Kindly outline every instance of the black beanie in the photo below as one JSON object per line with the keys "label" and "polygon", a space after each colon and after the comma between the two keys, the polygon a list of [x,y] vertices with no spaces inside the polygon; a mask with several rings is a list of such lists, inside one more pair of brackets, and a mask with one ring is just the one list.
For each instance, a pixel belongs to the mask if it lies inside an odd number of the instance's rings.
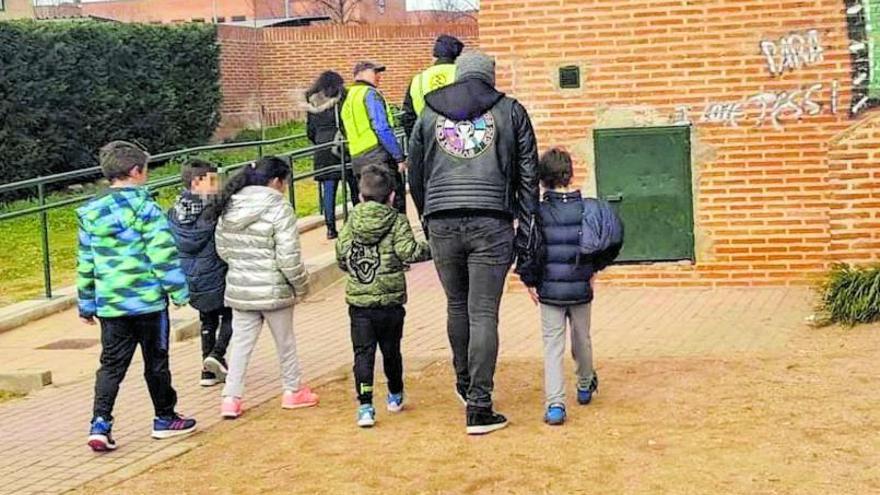
{"label": "black beanie", "polygon": [[459,39],[449,35],[441,35],[436,39],[433,51],[433,56],[436,58],[455,60],[461,53],[463,51],[464,45]]}

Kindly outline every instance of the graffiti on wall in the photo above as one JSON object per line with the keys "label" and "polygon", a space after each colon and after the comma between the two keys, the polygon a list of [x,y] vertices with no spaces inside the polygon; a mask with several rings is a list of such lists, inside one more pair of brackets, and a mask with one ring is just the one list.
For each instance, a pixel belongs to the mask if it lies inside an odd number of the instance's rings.
{"label": "graffiti on wall", "polygon": [[[698,118],[698,123],[717,124],[733,127],[748,125],[759,127],[769,125],[778,130],[783,130],[785,121],[800,120],[805,117],[819,115],[825,112],[836,115],[839,104],[839,85],[835,80],[830,83],[819,83],[809,84],[783,91],[763,92],[751,95],[737,101],[723,102],[711,102],[704,107]],[[677,125],[684,125],[693,123],[691,118],[692,108],[688,106],[678,106],[675,111],[672,121]]]}
{"label": "graffiti on wall", "polygon": [[[692,115],[692,107],[680,106],[675,109],[672,120],[676,125],[688,125],[693,123],[693,117],[700,123],[736,127],[747,125],[762,127],[769,125],[778,130],[783,130],[786,122],[797,121],[824,113],[837,114],[840,104],[840,92],[838,80],[826,82],[815,81],[784,90],[766,91],[750,95],[735,101],[708,102],[698,115]],[[824,51],[819,30],[811,29],[806,31],[792,32],[778,39],[760,41],[759,46],[771,78],[780,76],[787,72],[793,72],[818,63],[824,60]]]}
{"label": "graffiti on wall", "polygon": [[760,44],[761,52],[765,58],[768,70],[772,76],[782,75],[785,71],[793,71],[821,62],[824,58],[824,51],[822,47],[818,30],[813,29],[805,32],[793,32],[777,40],[763,40]]}
{"label": "graffiti on wall", "polygon": [[880,106],[880,0],[845,0],[845,8],[847,19],[848,33],[850,41],[849,49],[852,63],[852,86],[853,96],[849,114],[854,116],[872,107]]}

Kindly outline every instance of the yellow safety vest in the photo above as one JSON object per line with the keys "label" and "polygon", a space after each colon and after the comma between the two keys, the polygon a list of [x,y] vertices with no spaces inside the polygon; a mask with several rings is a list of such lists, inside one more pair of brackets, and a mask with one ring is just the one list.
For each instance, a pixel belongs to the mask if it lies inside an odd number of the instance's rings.
{"label": "yellow safety vest", "polygon": [[[348,88],[349,89],[341,110],[342,119],[349,145],[349,150],[352,157],[356,157],[379,145],[379,139],[372,127],[366,103],[366,96],[369,90],[373,89],[383,96],[379,90],[367,84],[357,83]],[[393,130],[395,125],[391,108],[385,99],[386,112],[389,125]]]}
{"label": "yellow safety vest", "polygon": [[425,100],[425,96],[429,93],[453,83],[455,79],[455,64],[441,64],[430,67],[415,77],[410,86],[410,94],[416,114],[420,115],[426,105]]}

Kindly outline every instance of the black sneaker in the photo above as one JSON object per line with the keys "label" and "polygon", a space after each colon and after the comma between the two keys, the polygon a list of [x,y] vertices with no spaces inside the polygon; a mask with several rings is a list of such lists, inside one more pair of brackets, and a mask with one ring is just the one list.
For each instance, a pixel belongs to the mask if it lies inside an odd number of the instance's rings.
{"label": "black sneaker", "polygon": [[215,375],[218,382],[225,382],[226,375],[228,374],[228,367],[224,357],[218,357],[210,354],[203,362],[203,366],[205,370]]}
{"label": "black sneaker", "polygon": [[485,408],[469,406],[467,410],[467,422],[466,431],[468,435],[480,435],[487,434],[506,427],[508,423],[506,417],[493,411],[491,408]]}
{"label": "black sneaker", "polygon": [[201,373],[200,386],[205,387],[209,387],[217,385],[219,382],[215,374],[204,369]]}
{"label": "black sneaker", "polygon": [[335,227],[331,228],[328,228],[326,234],[326,238],[329,240],[334,240],[338,238],[338,233]]}

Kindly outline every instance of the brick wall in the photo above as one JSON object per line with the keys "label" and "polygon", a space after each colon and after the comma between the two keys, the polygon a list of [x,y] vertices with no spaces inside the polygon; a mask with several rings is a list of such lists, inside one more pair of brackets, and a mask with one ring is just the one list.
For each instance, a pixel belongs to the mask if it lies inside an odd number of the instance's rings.
{"label": "brick wall", "polygon": [[382,80],[382,88],[391,103],[401,105],[405,90],[414,74],[432,64],[432,46],[437,34],[446,33],[457,36],[470,46],[477,45],[477,27],[472,25],[449,25],[401,26],[328,26],[297,28],[274,28],[257,30],[224,26],[220,28],[222,85],[224,96],[222,109],[223,117],[221,134],[227,134],[230,130],[258,124],[261,104],[264,108],[264,122],[270,125],[302,115],[300,105],[303,92],[323,70],[336,70],[350,83],[352,69],[356,61],[366,59],[379,61],[389,67]]}
{"label": "brick wall", "polygon": [[5,20],[25,18],[34,18],[34,9],[31,0],[3,0],[3,8],[0,12],[0,20]]}
{"label": "brick wall", "polygon": [[[880,137],[880,124],[866,122],[873,113],[854,99],[846,6],[844,0],[624,0],[508,1],[484,2],[479,20],[481,46],[499,59],[499,87],[520,99],[531,113],[542,150],[552,145],[566,145],[578,156],[578,182],[592,189],[592,132],[593,128],[662,125],[690,122],[693,126],[696,263],[622,267],[611,269],[604,279],[627,285],[764,285],[809,283],[836,259],[864,262],[877,259],[880,166],[872,149]],[[584,73],[582,90],[560,90],[556,84],[556,70],[563,65],[578,65]],[[787,51],[794,66],[778,73]]]}

